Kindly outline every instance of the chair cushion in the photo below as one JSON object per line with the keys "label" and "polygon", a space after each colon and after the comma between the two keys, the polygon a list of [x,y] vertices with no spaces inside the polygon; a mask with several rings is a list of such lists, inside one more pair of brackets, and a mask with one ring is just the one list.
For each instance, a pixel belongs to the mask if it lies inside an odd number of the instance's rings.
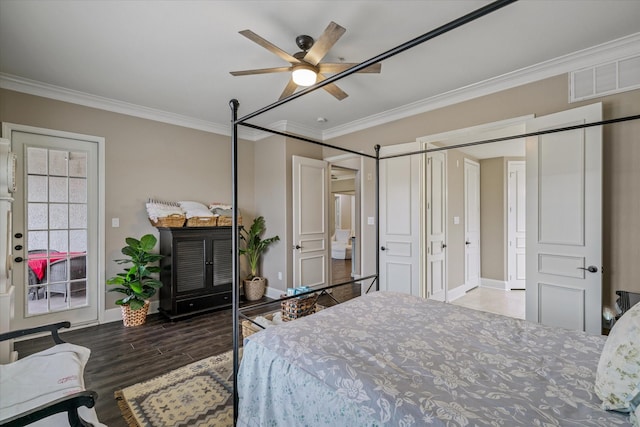
{"label": "chair cushion", "polygon": [[[0,420],[3,420],[74,393],[85,390],[83,377],[84,369],[89,358],[90,350],[86,348],[68,343],[60,344],[5,365],[0,365]],[[32,425],[45,425],[49,426],[58,425],[58,421],[68,423],[66,414],[56,414]],[[99,425],[94,409],[80,407],[79,412],[82,417]]]}
{"label": "chair cushion", "polygon": [[631,411],[630,401],[637,395],[637,389],[640,385],[640,335],[640,304],[634,306],[619,319],[612,329],[603,348],[596,373],[595,390],[596,394],[603,402],[602,407],[606,410],[616,410],[626,412]]}

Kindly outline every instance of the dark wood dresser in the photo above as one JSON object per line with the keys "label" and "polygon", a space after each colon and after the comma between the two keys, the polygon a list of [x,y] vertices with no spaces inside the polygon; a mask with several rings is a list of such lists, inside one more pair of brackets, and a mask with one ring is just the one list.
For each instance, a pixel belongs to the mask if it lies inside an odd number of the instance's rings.
{"label": "dark wood dresser", "polygon": [[160,302],[159,312],[173,320],[224,307],[230,306],[232,286],[232,227],[222,227],[197,227],[159,228],[160,238],[160,253],[164,256],[160,262],[161,271],[159,276],[164,286],[159,290]]}

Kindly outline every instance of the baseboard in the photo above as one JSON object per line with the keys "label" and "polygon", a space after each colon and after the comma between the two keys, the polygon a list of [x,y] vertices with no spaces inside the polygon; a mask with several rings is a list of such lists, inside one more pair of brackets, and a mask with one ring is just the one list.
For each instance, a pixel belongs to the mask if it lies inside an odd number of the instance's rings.
{"label": "baseboard", "polygon": [[465,295],[467,290],[467,286],[463,285],[457,287],[452,290],[448,290],[447,293],[447,298],[448,302],[451,302]]}
{"label": "baseboard", "polygon": [[286,292],[279,289],[273,288],[268,286],[266,289],[266,295],[268,298],[275,299],[280,299],[282,294],[286,293]]}
{"label": "baseboard", "polygon": [[510,290],[506,281],[497,280],[493,279],[481,278],[480,285],[480,287],[496,289],[501,290]]}

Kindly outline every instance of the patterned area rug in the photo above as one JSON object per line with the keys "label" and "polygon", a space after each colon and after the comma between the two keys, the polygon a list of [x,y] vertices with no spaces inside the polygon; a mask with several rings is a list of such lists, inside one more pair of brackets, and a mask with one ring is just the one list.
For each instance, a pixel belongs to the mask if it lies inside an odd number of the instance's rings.
{"label": "patterned area rug", "polygon": [[220,427],[233,425],[232,389],[233,385],[233,352],[229,352],[198,361],[145,382],[139,383],[114,393],[126,422],[132,427],[197,426],[205,427],[210,426]]}

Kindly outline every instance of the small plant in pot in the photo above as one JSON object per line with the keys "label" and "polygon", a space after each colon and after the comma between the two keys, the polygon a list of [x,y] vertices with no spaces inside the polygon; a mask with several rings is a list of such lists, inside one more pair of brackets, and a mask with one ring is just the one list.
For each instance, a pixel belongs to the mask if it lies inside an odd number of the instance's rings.
{"label": "small plant in pot", "polygon": [[160,267],[150,265],[160,260],[163,255],[151,253],[157,242],[156,236],[150,234],[142,236],[139,240],[131,237],[125,238],[126,246],[120,251],[129,258],[114,260],[119,264],[132,264],[128,267],[125,267],[123,272],[107,280],[106,284],[117,286],[108,290],[112,292],[119,292],[126,295],[115,302],[122,307],[123,323],[127,326],[136,326],[145,323],[149,305],[149,300],[157,291],[162,286],[162,282],[152,277],[151,274],[160,272]]}
{"label": "small plant in pot", "polygon": [[252,301],[260,299],[264,295],[265,287],[265,278],[258,276],[258,268],[260,259],[262,255],[272,243],[279,241],[279,236],[272,237],[263,239],[262,236],[266,229],[265,220],[263,216],[256,217],[248,230],[242,228],[240,236],[244,243],[244,247],[239,250],[241,255],[246,255],[250,270],[250,275],[244,282],[244,291],[246,299]]}

